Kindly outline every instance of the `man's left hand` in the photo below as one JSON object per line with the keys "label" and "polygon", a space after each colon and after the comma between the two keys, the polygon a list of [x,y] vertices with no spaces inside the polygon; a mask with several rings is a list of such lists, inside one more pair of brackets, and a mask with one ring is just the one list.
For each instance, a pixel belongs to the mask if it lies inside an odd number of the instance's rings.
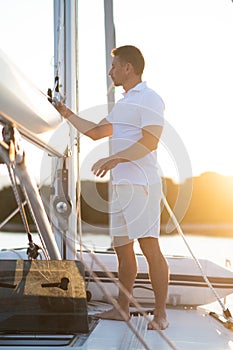
{"label": "man's left hand", "polygon": [[114,168],[120,161],[120,159],[119,158],[115,158],[107,157],[99,160],[92,166],[92,170],[95,176],[100,177],[104,177],[108,171]]}

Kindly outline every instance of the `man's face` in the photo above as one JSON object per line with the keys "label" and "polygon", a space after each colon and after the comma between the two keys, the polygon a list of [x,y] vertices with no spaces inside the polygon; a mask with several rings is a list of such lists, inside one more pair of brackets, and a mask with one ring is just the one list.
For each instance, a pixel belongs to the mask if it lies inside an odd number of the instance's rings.
{"label": "man's face", "polygon": [[110,76],[115,86],[122,86],[126,78],[126,64],[123,64],[118,56],[113,57],[112,66],[109,72],[109,76]]}

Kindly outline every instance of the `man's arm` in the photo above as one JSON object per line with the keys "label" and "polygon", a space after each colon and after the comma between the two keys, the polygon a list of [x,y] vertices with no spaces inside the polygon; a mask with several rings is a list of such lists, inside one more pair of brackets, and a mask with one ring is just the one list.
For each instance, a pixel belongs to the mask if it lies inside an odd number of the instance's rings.
{"label": "man's arm", "polygon": [[68,120],[78,131],[94,140],[97,140],[107,136],[111,136],[112,134],[112,125],[105,119],[104,119],[99,123],[97,124],[93,122],[87,120],[80,117],[74,113],[67,107],[62,103],[61,102],[57,102],[54,106],[63,117],[64,118]]}
{"label": "man's arm", "polygon": [[106,158],[101,159],[94,164],[92,168],[93,173],[97,176],[103,177],[106,173],[120,163],[125,162],[129,162],[134,161],[143,157],[157,148],[162,131],[163,127],[161,126],[150,125],[142,129],[142,137],[136,142],[131,146],[117,153]]}

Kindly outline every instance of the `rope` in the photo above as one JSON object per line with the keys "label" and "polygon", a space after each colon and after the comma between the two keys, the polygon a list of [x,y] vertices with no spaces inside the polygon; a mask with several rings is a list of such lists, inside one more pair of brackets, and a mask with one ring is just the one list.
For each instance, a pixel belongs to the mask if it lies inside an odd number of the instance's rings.
{"label": "rope", "polygon": [[[13,168],[8,165],[7,166],[9,175],[12,185],[12,187],[18,207],[18,211],[20,212],[22,221],[28,236],[29,247],[27,251],[28,257],[30,259],[35,259],[40,255],[39,250],[40,248],[44,253],[45,256],[48,260],[48,256],[46,252],[46,247],[45,247],[41,237],[39,233],[39,236],[43,247],[41,247],[34,243],[33,240],[32,234],[31,234],[27,217],[25,210],[24,201],[23,203],[17,186],[17,184],[15,174]],[[27,203],[32,215],[34,222],[36,222],[29,204],[31,204],[30,203],[27,198]],[[24,193],[26,199],[26,193],[23,186],[21,184],[21,187]]]}
{"label": "rope", "polygon": [[[84,265],[91,274],[94,280],[103,292],[109,299],[114,307],[118,310],[122,317],[126,322],[129,327],[135,335],[139,340],[146,350],[151,350],[145,342],[144,340],[132,323],[128,320],[128,316],[122,309],[118,303],[111,295],[103,284],[92,270],[93,264],[91,264],[91,270],[85,262],[85,260],[81,259]],[[146,320],[150,323],[151,321],[149,317],[142,308],[140,304],[134,299],[119,281],[115,278],[111,272],[106,269],[106,268],[93,252],[91,251],[82,243],[83,248],[92,256],[92,260],[96,262],[101,267],[108,277],[110,277],[113,283],[115,283],[120,290],[125,293],[128,298],[139,310]],[[163,333],[162,331],[158,330],[158,332],[161,336],[173,350],[178,350]],[[74,238],[70,237],[69,242]]]}
{"label": "rope", "polygon": [[20,196],[19,191],[17,187],[16,180],[12,167],[11,168],[8,164],[7,166],[8,172],[12,185],[12,187],[15,197],[18,207],[23,223],[24,226],[28,236],[29,244],[33,242],[32,237],[26,215],[23,203]]}
{"label": "rope", "polygon": [[[40,249],[42,250],[46,259],[48,260],[48,256],[44,242],[40,233],[38,231],[38,235],[40,239],[42,247],[39,246],[33,242],[33,237],[30,231],[29,225],[26,214],[25,209],[25,205],[28,205],[29,209],[34,220],[35,221],[33,214],[30,207],[30,202],[29,202],[24,189],[22,186],[23,191],[26,199],[22,201],[20,194],[18,190],[17,185],[15,174],[13,168],[6,164],[11,183],[12,183],[12,187],[16,200],[18,207],[11,213],[5,218],[5,220],[0,223],[0,231],[19,211],[23,222],[23,224],[27,233],[29,243],[28,254],[31,258],[35,259],[40,253],[37,251]],[[43,185],[42,185],[38,188],[40,189]]]}
{"label": "rope", "polygon": [[[85,250],[91,255],[93,259],[102,269],[111,280],[119,289],[120,291],[124,293],[129,300],[139,311],[145,318],[148,322],[149,323],[151,323],[151,320],[140,304],[137,301],[126,289],[119,281],[105,266],[101,261],[101,260],[96,257],[95,253],[91,251],[86,247],[84,246]],[[110,300],[115,308],[120,312],[125,321],[126,321],[128,325],[130,321],[128,321],[128,316],[127,314],[125,319],[125,313],[121,308],[117,301],[111,296],[104,286],[104,283],[100,282],[99,279],[94,272],[90,270],[89,266],[85,263],[85,260],[81,260],[85,266],[89,271],[93,277],[93,278],[98,285],[104,293]],[[156,330],[159,334],[164,340],[173,350],[177,350],[177,349],[161,330]],[[121,310],[122,312],[119,311]]]}
{"label": "rope", "polygon": [[224,314],[228,321],[233,322],[232,316],[228,308],[226,308],[217,292],[212,285],[205,273],[199,261],[194,254],[191,249],[180,226],[178,221],[171,208],[170,207],[164,194],[163,193],[162,198],[165,206],[176,228],[178,233],[180,234],[182,238],[192,257],[196,263],[199,269],[204,280],[214,295],[216,299],[219,303],[222,309]]}
{"label": "rope", "polygon": [[[101,267],[101,268],[116,286],[126,295],[129,300],[139,311],[145,318],[151,324],[151,320],[150,318],[139,303],[137,301],[125,288],[119,281],[106,267],[93,251],[88,248],[84,243],[82,243],[83,247],[87,253],[91,255],[92,259],[95,263]],[[128,315],[122,309],[118,303],[112,296],[105,287],[103,282],[101,282],[99,278],[92,269],[94,263],[91,263],[91,269],[85,262],[84,258],[80,259],[81,260],[87,270],[91,275],[96,283],[102,291],[108,298],[113,305],[119,312],[127,324],[137,337],[138,335],[140,339],[141,337],[140,335],[128,319]],[[163,339],[170,347],[173,350],[179,350],[175,346],[166,336],[161,330],[156,330]],[[69,238],[68,242],[74,241],[72,234],[72,230],[67,238]],[[152,350],[146,345],[145,349]],[[79,259],[78,253],[76,251],[77,259]],[[144,342],[142,338],[142,342],[145,347]]]}
{"label": "rope", "polygon": [[[5,220],[3,220],[0,224],[0,230],[16,215],[19,211],[19,207],[16,208],[16,209],[5,218]],[[25,206],[27,203],[26,199],[23,203],[22,201],[22,205]]]}
{"label": "rope", "polygon": [[[135,327],[129,319],[128,321],[128,316],[125,312],[120,306],[116,299],[115,300],[104,285],[104,283],[100,282],[99,279],[96,274],[92,271],[92,273],[91,273],[94,280],[102,291],[108,298],[111,302],[114,307],[115,308],[116,308],[121,315],[123,319],[127,324],[128,326],[139,340],[146,350],[152,350],[146,343],[138,331]],[[86,268],[89,269],[88,265],[85,262],[85,260],[82,260],[83,263]]]}

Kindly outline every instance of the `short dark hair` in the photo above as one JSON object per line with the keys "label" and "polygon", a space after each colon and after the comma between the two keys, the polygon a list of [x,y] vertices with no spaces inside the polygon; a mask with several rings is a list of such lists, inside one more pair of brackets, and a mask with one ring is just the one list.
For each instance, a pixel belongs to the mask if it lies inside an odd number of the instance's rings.
{"label": "short dark hair", "polygon": [[136,74],[138,75],[142,75],[145,65],[145,61],[143,56],[141,52],[137,47],[130,45],[126,45],[116,48],[114,48],[111,53],[113,57],[118,56],[123,63],[131,63],[133,67]]}

